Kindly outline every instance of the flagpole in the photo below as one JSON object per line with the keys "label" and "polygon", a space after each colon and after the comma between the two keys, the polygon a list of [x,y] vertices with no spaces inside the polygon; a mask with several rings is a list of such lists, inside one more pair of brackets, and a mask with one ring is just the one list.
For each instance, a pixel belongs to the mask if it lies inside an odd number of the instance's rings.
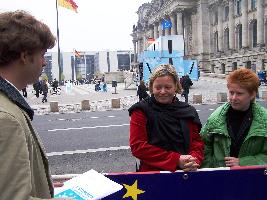
{"label": "flagpole", "polygon": [[84,51],[84,58],[85,72],[85,78],[87,78],[86,64],[86,51]]}
{"label": "flagpole", "polygon": [[73,80],[76,80],[76,60],[75,49],[73,49],[73,55],[74,59],[73,68]]}
{"label": "flagpole", "polygon": [[61,67],[61,56],[60,49],[59,34],[59,25],[58,21],[59,21],[58,17],[59,19],[58,14],[58,0],[56,0],[56,6],[57,22],[57,35],[58,51],[58,59],[59,75],[59,82],[61,85],[61,72],[62,74],[61,70],[62,72]]}

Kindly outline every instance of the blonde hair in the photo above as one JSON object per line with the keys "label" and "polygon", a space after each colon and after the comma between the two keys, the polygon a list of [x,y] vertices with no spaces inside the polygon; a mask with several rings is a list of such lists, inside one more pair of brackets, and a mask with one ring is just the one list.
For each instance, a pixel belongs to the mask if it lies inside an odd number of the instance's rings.
{"label": "blonde hair", "polygon": [[157,67],[156,67],[152,73],[152,74],[149,80],[149,90],[152,95],[153,93],[153,84],[156,78],[166,76],[170,76],[172,77],[174,82],[176,86],[176,93],[179,93],[180,95],[181,91],[182,87],[181,87],[178,75],[175,69],[172,65],[168,64],[162,64]]}

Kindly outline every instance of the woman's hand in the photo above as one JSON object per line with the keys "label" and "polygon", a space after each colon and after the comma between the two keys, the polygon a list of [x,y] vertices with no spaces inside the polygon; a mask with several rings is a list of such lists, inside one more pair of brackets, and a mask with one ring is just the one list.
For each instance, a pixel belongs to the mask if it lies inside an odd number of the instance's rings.
{"label": "woman's hand", "polygon": [[196,171],[199,166],[200,165],[196,162],[197,160],[196,158],[190,155],[181,155],[179,161],[179,165],[178,163],[179,168],[180,168],[184,171]]}
{"label": "woman's hand", "polygon": [[226,166],[228,167],[239,166],[239,158],[231,157],[226,157],[224,158]]}

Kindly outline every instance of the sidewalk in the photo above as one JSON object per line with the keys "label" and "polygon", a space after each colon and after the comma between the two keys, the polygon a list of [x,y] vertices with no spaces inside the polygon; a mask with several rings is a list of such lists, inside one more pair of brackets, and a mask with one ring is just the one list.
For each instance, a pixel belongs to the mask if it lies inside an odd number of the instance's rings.
{"label": "sidewalk", "polygon": [[90,111],[96,111],[107,110],[111,109],[111,99],[116,99],[120,98],[121,105],[121,109],[126,109],[139,100],[136,95],[136,88],[133,84],[126,90],[124,83],[118,83],[115,94],[115,88],[111,88],[111,84],[108,84],[108,92],[101,92],[103,91],[95,92],[93,84],[79,85],[73,85],[73,88],[71,92],[67,92],[65,86],[61,86],[61,95],[48,95],[48,102],[42,104],[42,95],[37,99],[34,93],[32,86],[27,87],[28,94],[28,98],[26,100],[29,104],[34,110],[36,114],[48,114],[50,109],[50,102],[54,101],[58,102],[59,106],[60,113],[73,112],[79,112],[81,109],[81,104],[80,106],[82,100],[89,100],[90,106],[91,107]]}
{"label": "sidewalk", "polygon": [[[72,90],[69,94],[65,90],[65,86],[61,86],[61,95],[48,95],[48,103],[41,103],[42,95],[38,98],[35,97],[34,93],[32,93],[32,87],[30,86],[27,88],[28,92],[28,97],[26,100],[35,111],[36,114],[50,114],[50,101],[57,101],[59,105],[59,113],[76,112],[81,112],[81,104],[80,106],[82,100],[89,100],[90,107],[90,111],[96,111],[111,110],[111,99],[120,99],[120,109],[128,109],[130,106],[138,101],[138,97],[136,95],[136,85],[131,85],[127,90],[124,83],[118,83],[115,95],[115,88],[111,88],[111,84],[108,84],[108,92],[98,92],[94,91],[94,84],[84,85],[74,85]],[[204,77],[200,77],[199,81],[193,81],[194,85],[190,88],[189,99],[189,103],[193,104],[193,94],[202,94],[202,104],[213,104],[217,103],[217,93],[227,93],[226,79],[222,78],[217,78],[202,76]],[[267,86],[261,86],[259,90],[260,92],[260,98],[261,98],[261,91],[267,90]],[[178,93],[177,97],[182,101],[185,101]],[[262,99],[258,99],[261,101]]]}

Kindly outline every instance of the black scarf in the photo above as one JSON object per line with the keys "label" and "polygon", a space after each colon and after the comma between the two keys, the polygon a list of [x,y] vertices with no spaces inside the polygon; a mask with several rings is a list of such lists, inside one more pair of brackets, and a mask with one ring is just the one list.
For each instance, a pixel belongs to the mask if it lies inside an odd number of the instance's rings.
{"label": "black scarf", "polygon": [[230,155],[234,157],[238,157],[241,146],[243,144],[244,140],[248,133],[253,119],[252,106],[250,105],[249,109],[245,111],[242,111],[234,110],[231,106],[227,112],[227,118],[226,116],[227,122],[227,126],[229,134],[231,138]]}
{"label": "black scarf", "polygon": [[4,79],[1,76],[0,78],[0,91],[2,92],[12,101],[18,106],[25,111],[26,111],[29,116],[32,121],[33,119],[34,112],[22,96],[17,90],[16,88],[15,88]]}
{"label": "black scarf", "polygon": [[173,151],[177,152],[181,154],[187,154],[189,149],[190,135],[188,125],[188,120],[191,120],[199,126],[199,129],[201,129],[201,123],[195,108],[184,102],[181,102],[175,97],[172,104],[162,104],[156,101],[155,97],[153,95],[150,97],[148,97],[144,100],[133,105],[129,110],[130,117],[132,113],[136,108],[142,110],[145,114],[147,119],[147,123],[148,143],[162,148],[169,151]]}

